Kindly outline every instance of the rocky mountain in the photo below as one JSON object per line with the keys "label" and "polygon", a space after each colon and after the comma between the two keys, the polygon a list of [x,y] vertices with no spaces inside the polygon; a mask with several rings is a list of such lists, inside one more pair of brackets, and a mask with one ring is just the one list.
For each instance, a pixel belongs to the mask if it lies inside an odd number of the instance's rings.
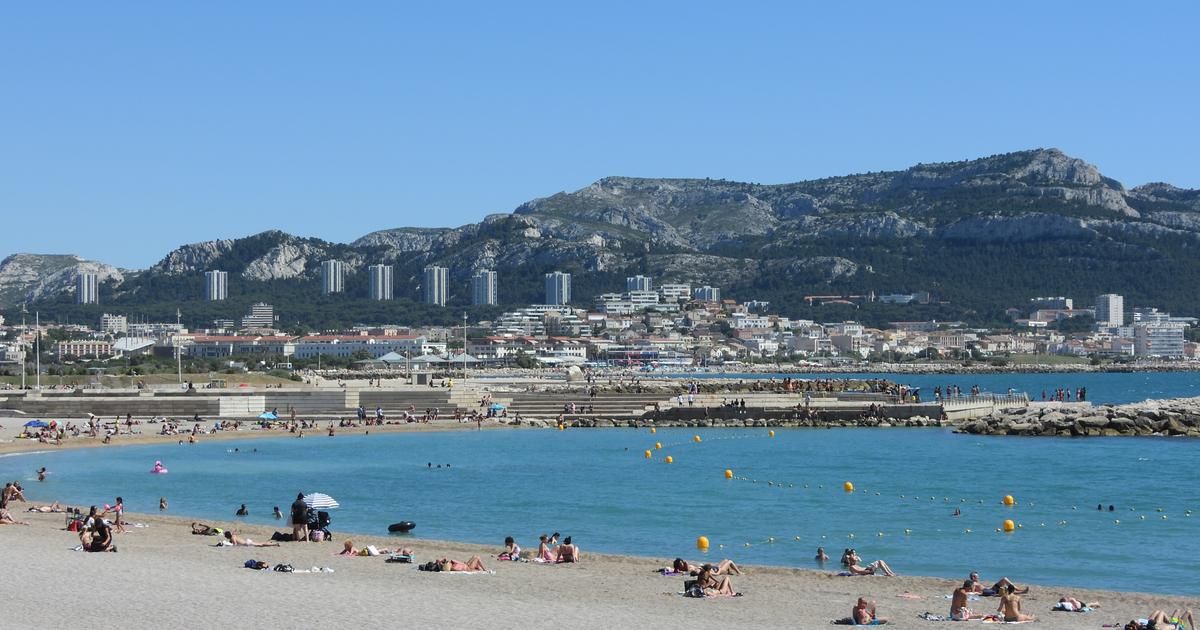
{"label": "rocky mountain", "polygon": [[[1200,298],[1190,283],[1200,268],[1194,253],[1200,245],[1200,192],[1157,183],[1126,189],[1092,165],[1054,149],[1037,149],[966,161],[919,165],[900,171],[861,174],[776,185],[700,179],[605,178],[574,192],[563,192],[524,203],[509,214],[490,215],[478,223],[452,228],[400,228],[373,232],[345,245],[278,232],[181,246],[143,273],[110,275],[114,301],[197,300],[200,292],[195,278],[207,269],[222,269],[238,276],[245,295],[314,290],[322,259],[342,259],[352,271],[347,298],[365,296],[364,266],[378,262],[393,264],[398,297],[417,297],[422,267],[436,262],[451,269],[451,301],[468,299],[467,280],[476,269],[491,268],[501,272],[501,297],[514,303],[540,300],[540,275],[554,268],[576,272],[576,296],[584,301],[594,291],[618,290],[622,276],[642,272],[659,280],[721,285],[730,296],[769,298],[784,309],[798,308],[803,294],[930,291],[970,313],[1001,311],[1039,294],[1067,294],[1087,302],[1097,293],[1115,291],[1168,308],[1200,310]],[[38,285],[38,296],[48,296],[59,285],[49,277],[68,265],[47,260],[42,267],[19,261],[0,264],[0,298],[8,305]]]}
{"label": "rocky mountain", "polygon": [[9,256],[0,262],[0,306],[7,308],[26,302],[35,302],[57,295],[74,294],[80,273],[97,273],[99,283],[123,283],[125,274],[113,266],[98,262],[85,260],[73,255],[46,255],[18,253]]}

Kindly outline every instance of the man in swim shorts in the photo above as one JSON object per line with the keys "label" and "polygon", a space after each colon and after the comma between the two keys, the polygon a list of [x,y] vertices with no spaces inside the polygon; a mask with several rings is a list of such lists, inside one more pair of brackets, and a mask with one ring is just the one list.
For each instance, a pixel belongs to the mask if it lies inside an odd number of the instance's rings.
{"label": "man in swim shorts", "polygon": [[969,595],[973,593],[973,582],[969,579],[963,582],[962,586],[953,592],[950,610],[950,619],[954,621],[967,621],[977,616],[968,607]]}

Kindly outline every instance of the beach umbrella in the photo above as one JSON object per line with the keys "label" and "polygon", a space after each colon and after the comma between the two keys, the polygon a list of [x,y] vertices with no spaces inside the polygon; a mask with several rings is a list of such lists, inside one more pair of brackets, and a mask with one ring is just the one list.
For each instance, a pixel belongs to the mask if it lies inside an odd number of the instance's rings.
{"label": "beach umbrella", "polygon": [[24,427],[31,428],[44,428],[48,427],[48,424],[40,420],[35,419],[25,423]]}
{"label": "beach umbrella", "polygon": [[258,416],[259,419],[268,420],[275,420],[279,417],[275,413],[268,411],[264,412]]}
{"label": "beach umbrella", "polygon": [[324,509],[331,509],[340,507],[338,502],[329,495],[322,493],[311,493],[303,497],[303,501],[308,507],[319,510]]}

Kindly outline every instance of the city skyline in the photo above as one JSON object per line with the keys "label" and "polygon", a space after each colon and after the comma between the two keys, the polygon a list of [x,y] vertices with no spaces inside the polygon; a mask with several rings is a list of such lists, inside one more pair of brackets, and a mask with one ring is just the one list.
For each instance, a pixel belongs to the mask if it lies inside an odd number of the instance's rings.
{"label": "city skyline", "polygon": [[[724,178],[737,181],[782,183],[1052,146],[1089,161],[1129,187],[1156,180],[1198,189],[1200,177],[1191,166],[1200,131],[1186,124],[1197,96],[1200,43],[1189,33],[1200,14],[1195,3],[1159,3],[1136,11],[1116,3],[1099,3],[1082,13],[1072,5],[809,5],[771,2],[747,12],[671,2],[639,9],[638,21],[619,11],[581,16],[578,6],[548,15],[531,5],[461,11],[448,7],[369,4],[355,14],[313,6],[293,8],[286,26],[266,7],[247,7],[234,27],[219,7],[166,5],[149,10],[80,6],[67,13],[32,4],[11,7],[1,31],[11,54],[1,61],[13,90],[31,97],[0,102],[0,128],[7,142],[0,164],[9,175],[0,200],[12,227],[0,235],[0,258],[18,252],[74,254],[126,268],[146,268],[175,246],[277,229],[341,243],[394,226],[453,227],[609,176]],[[1123,88],[1098,98],[1093,74],[1042,72],[1051,59],[1083,59],[1121,80]],[[89,228],[76,233],[38,229],[45,216]],[[593,77],[612,68],[626,68],[616,88]],[[321,27],[327,45],[315,48],[300,34]],[[710,92],[712,77],[723,77],[729,90]],[[563,136],[588,150],[561,151]],[[664,80],[688,89],[663,90]],[[799,71],[805,81],[783,80]]]}

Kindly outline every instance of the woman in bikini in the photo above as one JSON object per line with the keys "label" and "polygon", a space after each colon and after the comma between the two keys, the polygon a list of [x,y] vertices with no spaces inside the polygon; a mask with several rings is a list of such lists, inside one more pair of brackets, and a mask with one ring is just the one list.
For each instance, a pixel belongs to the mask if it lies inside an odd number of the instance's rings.
{"label": "woman in bikini", "polygon": [[478,555],[474,555],[465,562],[456,561],[444,558],[439,561],[442,571],[456,571],[460,572],[475,571],[488,571],[483,564],[481,559]]}
{"label": "woman in bikini", "polygon": [[703,566],[712,566],[716,575],[734,574],[741,575],[740,570],[734,562],[728,559],[723,559],[716,565],[700,565],[699,567],[680,558],[676,558],[672,565],[672,571],[681,574],[686,573],[692,575],[698,575]]}
{"label": "woman in bikini", "polygon": [[230,543],[235,546],[266,547],[276,547],[280,546],[278,542],[257,543],[248,538],[244,538],[231,531],[225,531],[224,534],[226,540]]}
{"label": "woman in bikini", "polygon": [[539,546],[535,557],[535,561],[548,563],[552,563],[556,562],[556,555],[554,551],[550,549],[548,542],[548,536],[544,534],[539,537]]}
{"label": "woman in bikini", "polygon": [[563,540],[563,544],[559,545],[556,551],[555,563],[575,563],[580,561],[581,554],[577,546],[572,543],[572,538],[569,536]]}
{"label": "woman in bikini", "polygon": [[706,596],[731,596],[735,595],[730,578],[726,576],[720,576],[716,575],[713,565],[705,565],[697,576],[696,581],[696,585],[701,588]]}

